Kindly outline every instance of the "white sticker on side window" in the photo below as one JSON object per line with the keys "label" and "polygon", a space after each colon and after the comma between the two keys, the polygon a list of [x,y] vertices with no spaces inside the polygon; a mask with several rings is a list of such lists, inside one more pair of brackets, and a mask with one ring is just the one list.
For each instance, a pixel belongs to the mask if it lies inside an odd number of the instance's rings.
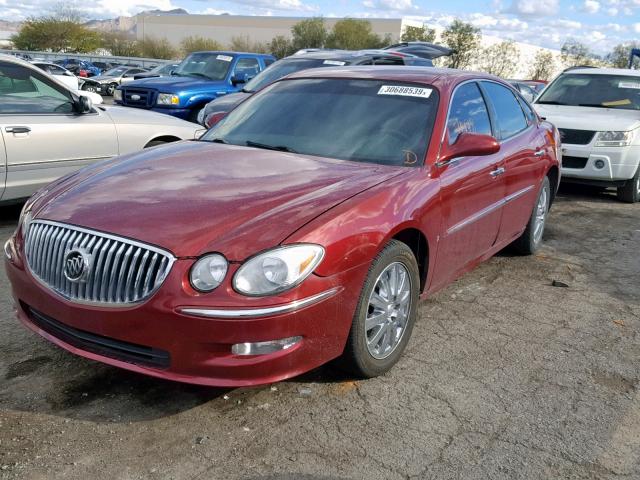
{"label": "white sticker on side window", "polygon": [[324,59],[323,64],[328,65],[341,66],[343,66],[347,63],[343,61],[329,60],[325,60]]}
{"label": "white sticker on side window", "polygon": [[404,86],[398,86],[382,85],[378,92],[378,95],[390,95],[407,96],[425,98],[429,98],[433,90],[429,88],[414,87]]}
{"label": "white sticker on side window", "polygon": [[225,55],[217,55],[216,58],[217,60],[221,60],[227,62],[231,62],[233,59],[233,57]]}
{"label": "white sticker on side window", "polygon": [[633,89],[640,89],[640,82],[626,81],[620,81],[618,84],[618,88]]}

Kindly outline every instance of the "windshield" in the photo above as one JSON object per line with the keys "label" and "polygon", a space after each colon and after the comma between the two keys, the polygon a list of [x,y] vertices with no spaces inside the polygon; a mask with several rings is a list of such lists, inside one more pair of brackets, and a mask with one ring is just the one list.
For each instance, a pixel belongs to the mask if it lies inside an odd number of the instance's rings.
{"label": "windshield", "polygon": [[233,60],[232,56],[207,52],[192,53],[182,61],[173,72],[174,75],[183,76],[190,76],[207,78],[213,80],[222,80],[226,78],[230,66]]}
{"label": "windshield", "polygon": [[328,66],[344,65],[349,62],[320,59],[302,58],[292,58],[279,61],[270,66],[247,83],[243,90],[246,92],[255,92],[276,81],[292,73],[306,69]]}
{"label": "windshield", "polygon": [[640,76],[592,74],[567,74],[562,75],[555,80],[540,97],[536,103],[562,105],[636,110],[640,110]]}
{"label": "windshield", "polygon": [[219,123],[203,136],[201,140],[292,152],[348,160],[402,166],[417,166],[422,164],[431,135],[438,104],[438,91],[426,86],[402,85],[387,81],[351,79],[295,79],[276,82],[241,104]]}
{"label": "windshield", "polygon": [[107,71],[102,75],[107,76],[120,76],[124,74],[128,69],[129,68],[123,67],[117,67]]}

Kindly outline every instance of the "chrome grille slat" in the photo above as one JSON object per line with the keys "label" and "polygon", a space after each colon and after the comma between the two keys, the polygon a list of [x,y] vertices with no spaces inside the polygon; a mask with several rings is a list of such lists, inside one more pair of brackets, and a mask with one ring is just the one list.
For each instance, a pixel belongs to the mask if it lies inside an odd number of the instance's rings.
{"label": "chrome grille slat", "polygon": [[[38,281],[70,301],[108,306],[122,306],[139,302],[148,298],[160,287],[167,276],[175,260],[171,253],[154,246],[128,239],[65,224],[43,220],[37,220],[32,222],[25,238],[25,254],[29,270]],[[81,281],[69,281],[64,274],[64,263],[68,252],[78,248],[89,262],[89,272]]]}

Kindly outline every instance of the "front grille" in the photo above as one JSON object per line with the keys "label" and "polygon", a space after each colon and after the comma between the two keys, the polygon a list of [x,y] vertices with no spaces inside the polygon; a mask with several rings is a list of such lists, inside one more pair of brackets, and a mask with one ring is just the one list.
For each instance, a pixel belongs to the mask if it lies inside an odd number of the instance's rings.
{"label": "front grille", "polygon": [[563,155],[562,160],[562,167],[568,168],[579,169],[584,169],[587,163],[588,159],[589,158],[571,156]]}
{"label": "front grille", "polygon": [[152,108],[156,101],[157,91],[153,90],[141,88],[129,87],[122,87],[122,103],[127,106],[143,108]]}
{"label": "front grille", "polygon": [[[35,221],[30,224],[25,242],[25,252],[27,263],[32,274],[48,287],[69,300],[80,302],[116,306],[140,302],[151,296],[161,285],[170,271],[174,258],[170,253],[155,247],[126,239],[69,225],[46,221]],[[78,278],[69,275],[69,251],[83,259]]]}
{"label": "front grille", "polygon": [[59,339],[79,349],[130,363],[161,368],[166,368],[170,366],[170,353],[163,350],[122,341],[77,329],[64,324],[42,313],[35,310],[21,301],[22,308],[27,314],[32,322],[41,329]]}
{"label": "front grille", "polygon": [[560,128],[559,131],[561,138],[562,143],[567,144],[582,145],[586,145],[590,143],[595,135],[595,131],[584,130],[570,129],[566,129]]}

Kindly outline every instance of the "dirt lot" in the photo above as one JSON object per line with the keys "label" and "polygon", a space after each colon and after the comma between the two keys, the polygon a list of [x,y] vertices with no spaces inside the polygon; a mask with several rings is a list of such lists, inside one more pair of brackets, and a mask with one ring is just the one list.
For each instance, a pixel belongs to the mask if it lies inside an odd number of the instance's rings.
{"label": "dirt lot", "polygon": [[[501,254],[421,305],[421,317],[403,360],[386,377],[356,382],[325,367],[296,380],[254,389],[218,390],[157,381],[78,358],[53,346],[21,327],[14,318],[6,278],[0,274],[0,478],[131,479],[233,479],[492,478],[640,478],[640,206],[620,204],[607,194],[580,194],[575,189],[563,192],[551,214],[543,250],[532,259]],[[18,209],[2,209],[0,236],[3,242],[15,226]],[[568,288],[552,286],[553,279],[568,284]]]}

